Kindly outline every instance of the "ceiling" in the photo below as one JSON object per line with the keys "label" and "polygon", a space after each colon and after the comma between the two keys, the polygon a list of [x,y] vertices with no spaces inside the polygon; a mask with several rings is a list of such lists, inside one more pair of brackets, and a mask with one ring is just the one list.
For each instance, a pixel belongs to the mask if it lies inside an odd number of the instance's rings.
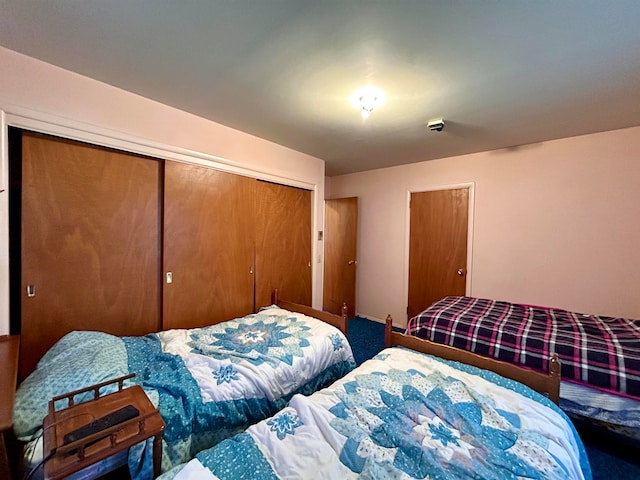
{"label": "ceiling", "polygon": [[[0,45],[10,49],[325,160],[329,176],[468,153],[505,148],[559,138],[640,125],[640,1],[634,0],[465,0],[182,0],[0,0]],[[355,90],[369,84],[385,91],[386,100],[366,121],[348,100]],[[443,132],[430,132],[426,122],[441,117],[447,122]]]}

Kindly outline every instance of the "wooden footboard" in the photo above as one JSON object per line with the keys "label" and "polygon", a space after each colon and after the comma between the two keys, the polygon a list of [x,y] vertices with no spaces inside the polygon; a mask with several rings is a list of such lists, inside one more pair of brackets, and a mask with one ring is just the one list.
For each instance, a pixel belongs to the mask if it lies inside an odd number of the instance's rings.
{"label": "wooden footboard", "polygon": [[343,303],[341,316],[319,310],[314,309],[311,307],[283,300],[278,297],[278,291],[276,288],[272,294],[272,303],[275,304],[284,309],[304,314],[305,315],[319,319],[340,329],[346,337],[348,329],[347,312],[347,307],[346,303]]}
{"label": "wooden footboard", "polygon": [[502,376],[524,384],[540,393],[545,394],[555,403],[559,404],[560,376],[560,364],[555,352],[549,360],[549,373],[545,374],[529,369],[524,368],[505,362],[486,357],[450,346],[436,343],[427,340],[393,331],[392,326],[392,319],[390,315],[386,318],[385,337],[385,347],[400,346],[449,360],[460,362],[495,372]]}

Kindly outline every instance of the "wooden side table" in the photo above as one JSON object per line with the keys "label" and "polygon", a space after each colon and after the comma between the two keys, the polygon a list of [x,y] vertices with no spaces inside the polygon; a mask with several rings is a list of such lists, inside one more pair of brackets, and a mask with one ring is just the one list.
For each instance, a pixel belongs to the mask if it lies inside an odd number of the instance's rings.
{"label": "wooden side table", "polygon": [[13,413],[15,393],[17,384],[17,379],[20,336],[0,336],[0,478],[12,478],[9,457],[7,453],[7,437],[13,428]]}
{"label": "wooden side table", "polygon": [[[123,381],[134,376],[133,374],[53,398],[49,403],[49,413],[44,420],[44,457],[52,456],[45,463],[45,479],[57,480],[85,469],[89,469],[104,460],[128,449],[138,443],[153,437],[153,456],[154,478],[160,474],[162,451],[161,439],[165,428],[165,424],[159,412],[153,405],[143,390],[139,385],[123,388]],[[137,408],[139,412],[139,416],[71,443],[63,445],[64,435],[94,420],[129,404]],[[74,399],[78,394],[94,391],[94,400],[76,404]],[[100,397],[100,388],[118,382],[118,391]],[[66,401],[68,406],[62,409],[56,410],[56,405]]]}

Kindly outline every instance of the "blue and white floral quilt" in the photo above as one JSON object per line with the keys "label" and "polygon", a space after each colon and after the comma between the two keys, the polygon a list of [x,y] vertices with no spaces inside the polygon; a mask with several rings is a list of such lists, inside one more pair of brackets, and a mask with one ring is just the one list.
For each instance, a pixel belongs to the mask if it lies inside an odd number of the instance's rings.
{"label": "blue and white floral quilt", "polygon": [[590,479],[591,472],[583,445],[570,421],[551,401],[520,384],[483,370],[399,348],[385,350],[331,386],[308,397],[297,394],[283,410],[240,434],[198,454],[192,461],[165,474],[161,480],[210,479],[230,480],[257,478],[268,480],[289,478],[304,479],[461,479]]}
{"label": "blue and white floral quilt", "polygon": [[[20,386],[17,392],[14,413],[14,428],[19,439],[27,441],[40,436],[42,422],[47,413],[48,401],[54,396],[135,372],[134,382],[142,385],[154,404],[158,406],[166,424],[163,453],[163,470],[190,459],[199,451],[207,448],[280,410],[295,393],[309,394],[343,376],[355,367],[352,351],[345,337],[338,329],[320,320],[272,306],[254,314],[203,328],[170,330],[141,337],[117,337],[98,332],[72,332],[61,339],[40,361],[37,368]],[[129,467],[133,477],[149,478],[151,443],[147,443],[131,449]]]}

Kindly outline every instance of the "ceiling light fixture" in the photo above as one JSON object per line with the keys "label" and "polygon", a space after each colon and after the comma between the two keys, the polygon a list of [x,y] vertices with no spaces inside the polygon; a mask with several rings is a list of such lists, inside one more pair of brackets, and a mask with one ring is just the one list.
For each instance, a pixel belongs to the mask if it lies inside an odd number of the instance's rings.
{"label": "ceiling light fixture", "polygon": [[360,110],[362,118],[367,119],[371,114],[373,110],[384,103],[384,92],[374,87],[368,86],[360,89],[353,94],[350,100],[352,105],[353,105]]}

